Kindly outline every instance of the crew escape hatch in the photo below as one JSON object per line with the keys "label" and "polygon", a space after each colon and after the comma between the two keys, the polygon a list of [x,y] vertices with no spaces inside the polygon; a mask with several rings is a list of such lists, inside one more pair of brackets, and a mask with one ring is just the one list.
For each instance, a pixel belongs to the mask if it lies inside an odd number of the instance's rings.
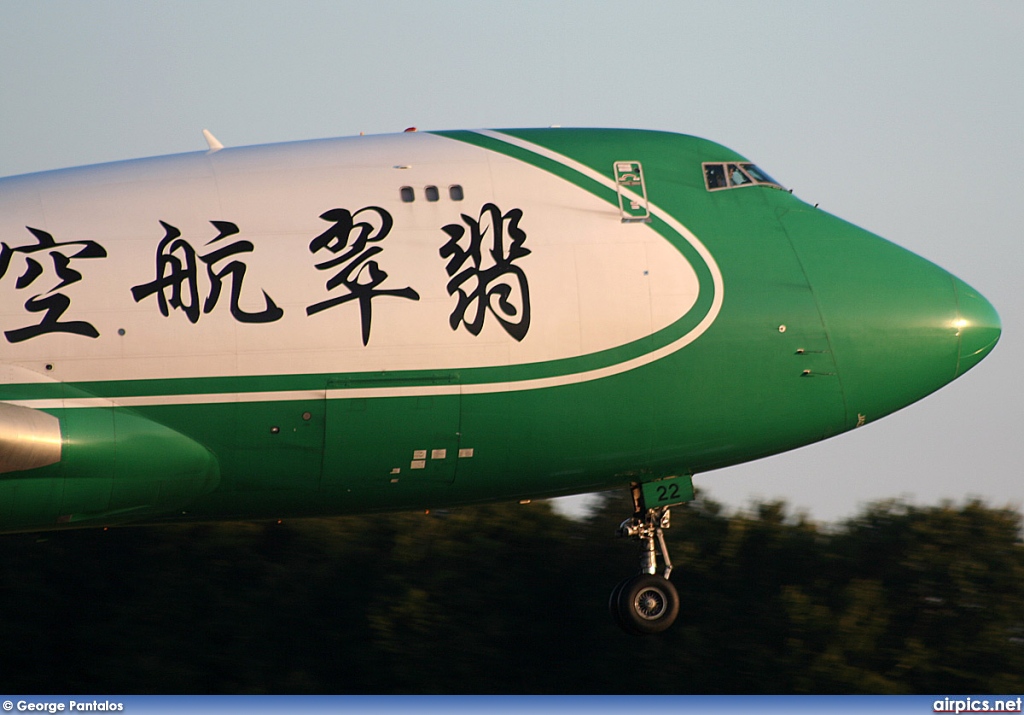
{"label": "crew escape hatch", "polygon": [[651,219],[647,194],[641,162],[636,161],[615,161],[613,165],[615,181],[622,223],[649,223]]}

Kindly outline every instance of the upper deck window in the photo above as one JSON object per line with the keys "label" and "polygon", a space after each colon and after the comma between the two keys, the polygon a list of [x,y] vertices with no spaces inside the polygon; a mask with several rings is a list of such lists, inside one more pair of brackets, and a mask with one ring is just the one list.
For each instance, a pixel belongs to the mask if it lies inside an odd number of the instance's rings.
{"label": "upper deck window", "polygon": [[710,191],[748,186],[762,185],[782,189],[784,187],[752,163],[712,163],[706,162],[702,164],[707,188]]}

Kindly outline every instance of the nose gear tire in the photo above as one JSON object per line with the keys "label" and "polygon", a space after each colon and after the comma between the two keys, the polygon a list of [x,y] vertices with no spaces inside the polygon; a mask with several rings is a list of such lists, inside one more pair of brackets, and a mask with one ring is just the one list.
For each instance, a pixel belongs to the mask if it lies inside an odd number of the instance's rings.
{"label": "nose gear tire", "polygon": [[671,626],[678,616],[680,603],[678,594],[671,582],[656,574],[639,574],[619,584],[613,591],[609,605],[616,622],[628,632],[639,634],[650,634],[662,632]]}

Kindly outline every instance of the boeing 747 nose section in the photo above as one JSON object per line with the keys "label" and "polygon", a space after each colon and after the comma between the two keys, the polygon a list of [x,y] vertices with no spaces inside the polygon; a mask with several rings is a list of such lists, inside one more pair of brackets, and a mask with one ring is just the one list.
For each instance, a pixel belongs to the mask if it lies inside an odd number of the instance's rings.
{"label": "boeing 747 nose section", "polygon": [[970,369],[989,353],[1000,336],[1000,321],[994,309],[978,292],[938,266],[871,233],[810,207],[785,211],[779,216],[816,296],[834,355],[846,405],[846,421],[849,428],[880,418],[925,397]]}
{"label": "boeing 747 nose section", "polygon": [[880,418],[928,395],[979,363],[1000,338],[999,316],[980,294],[941,268],[875,235],[807,205],[738,153],[707,140],[662,132],[556,128],[407,133],[189,153],[0,179],[0,533],[186,519],[255,519],[369,513],[554,496],[629,485],[634,510],[619,532],[641,542],[640,573],[620,583],[609,602],[613,616],[631,633],[663,632],[680,611],[665,540],[670,508],[694,498],[692,475],[798,448]]}
{"label": "boeing 747 nose section", "polygon": [[993,306],[972,287],[954,277],[954,289],[956,293],[958,314],[955,326],[959,340],[959,359],[957,369],[957,377],[976,365],[991,352],[1000,337],[1001,325],[999,317]]}

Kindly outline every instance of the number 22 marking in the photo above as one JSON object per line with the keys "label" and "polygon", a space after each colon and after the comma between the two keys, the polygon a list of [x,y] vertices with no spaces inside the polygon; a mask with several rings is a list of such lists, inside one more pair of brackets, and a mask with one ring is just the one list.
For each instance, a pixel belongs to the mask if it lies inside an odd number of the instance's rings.
{"label": "number 22 marking", "polygon": [[671,484],[669,485],[661,485],[657,486],[658,502],[665,501],[669,499],[680,499],[681,497],[678,484]]}

